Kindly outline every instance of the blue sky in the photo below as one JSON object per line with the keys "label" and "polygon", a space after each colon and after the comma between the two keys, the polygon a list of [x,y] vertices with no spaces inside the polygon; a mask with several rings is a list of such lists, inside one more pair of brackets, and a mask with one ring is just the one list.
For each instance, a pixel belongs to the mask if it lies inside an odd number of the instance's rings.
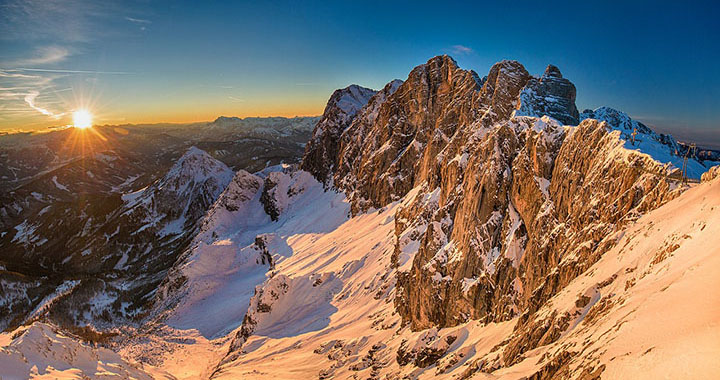
{"label": "blue sky", "polygon": [[162,1],[96,2],[83,0],[49,1],[0,1],[0,130],[40,129],[68,123],[69,112],[80,107],[90,108],[99,123],[109,123],[210,120],[221,114],[235,116],[320,114],[332,90],[353,83],[376,88],[395,78],[404,79],[413,67],[438,54],[451,54],[462,67],[485,75],[493,63],[503,59],[518,59],[531,73],[540,74],[548,63],[556,64],[578,89],[577,105],[581,110],[605,105],[618,108],[664,132],[671,131],[682,139],[693,139],[720,147],[720,21],[720,5],[715,2],[545,2],[541,4],[514,2],[508,6],[498,2],[300,2],[196,2]]}

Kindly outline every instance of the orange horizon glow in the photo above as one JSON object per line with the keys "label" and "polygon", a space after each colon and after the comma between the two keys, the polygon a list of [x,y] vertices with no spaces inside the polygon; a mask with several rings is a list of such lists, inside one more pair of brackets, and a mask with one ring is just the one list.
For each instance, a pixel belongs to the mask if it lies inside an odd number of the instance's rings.
{"label": "orange horizon glow", "polygon": [[[91,115],[93,126],[135,124],[139,125],[146,124],[186,124],[206,122],[210,122],[221,116],[245,118],[250,117],[310,117],[323,115],[324,103],[322,106],[310,107],[288,107],[281,110],[279,106],[255,112],[240,112],[230,109],[204,109],[200,111],[184,110],[177,112],[133,112],[133,116],[123,116],[118,112],[104,111],[99,114],[88,111]],[[45,132],[68,127],[76,127],[74,120],[68,120],[64,123],[59,123],[55,120],[50,119],[45,122],[36,122],[23,125],[0,123],[0,132],[6,131],[11,133],[16,132]]]}

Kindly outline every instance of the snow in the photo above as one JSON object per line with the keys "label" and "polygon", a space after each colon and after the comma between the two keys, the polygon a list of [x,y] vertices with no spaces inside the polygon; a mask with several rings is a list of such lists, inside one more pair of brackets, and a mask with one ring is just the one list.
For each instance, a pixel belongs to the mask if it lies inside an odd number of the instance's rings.
{"label": "snow", "polygon": [[231,181],[234,175],[233,171],[221,162],[213,158],[205,152],[195,147],[190,147],[187,151],[163,177],[149,186],[131,193],[123,194],[122,199],[125,204],[123,214],[132,215],[132,219],[139,220],[144,224],[130,234],[136,235],[146,230],[153,232],[160,238],[173,235],[177,237],[184,233],[188,225],[188,220],[194,221],[202,215],[194,215],[191,207],[197,205],[197,201],[206,199],[211,202],[217,199],[225,188]]}
{"label": "snow", "polygon": [[[626,114],[608,107],[601,107],[593,111],[585,111],[580,116],[581,121],[589,118],[607,122],[609,128],[619,132],[624,142],[623,147],[628,150],[636,151],[647,155],[659,163],[671,165],[671,169],[681,169],[683,165],[683,153],[679,145],[672,136],[659,134],[642,124],[632,119]],[[689,178],[700,179],[701,175],[710,168],[693,158],[689,158],[687,168],[687,174]],[[637,131],[634,143],[632,139],[633,131]]]}
{"label": "snow", "polygon": [[344,90],[341,97],[337,101],[336,106],[345,113],[350,116],[354,116],[359,110],[367,104],[369,100],[376,92],[356,85],[351,85]]}
{"label": "snow", "polygon": [[[203,223],[203,231],[182,267],[182,275],[187,278],[186,294],[167,321],[170,326],[180,329],[197,329],[204,337],[211,338],[226,334],[239,326],[243,319],[250,299],[256,286],[265,280],[268,266],[260,262],[260,255],[254,243],[257,236],[265,235],[273,261],[280,262],[294,252],[289,243],[298,234],[315,235],[331,231],[348,218],[349,205],[344,199],[344,195],[326,191],[308,172],[300,171],[289,174],[278,172],[270,174],[277,180],[278,194],[282,194],[282,212],[278,221],[273,222],[265,212],[259,200],[262,192],[259,187],[251,197],[245,193],[246,201],[236,204],[237,210],[231,211],[220,207],[225,201],[222,195]],[[298,193],[288,197],[289,188],[297,189]]]}
{"label": "snow", "polygon": [[[115,186],[111,187],[111,192],[118,192],[124,190],[125,190],[125,188],[131,184],[140,177],[139,173],[138,175],[134,175],[127,178],[126,178],[124,182]],[[123,195],[123,199],[125,199],[125,195]]]}
{"label": "snow", "polygon": [[[92,347],[57,332],[52,326],[35,323],[18,336],[0,333],[0,374],[4,378],[99,376],[109,373],[141,379],[155,377],[243,379],[316,378],[320,372],[334,378],[405,377],[417,379],[458,378],[475,360],[496,360],[502,350],[493,349],[513,334],[518,319],[488,324],[471,320],[451,328],[414,331],[402,326],[394,305],[396,275],[409,269],[426,225],[406,225],[399,237],[399,268],[394,268],[396,214],[419,199],[424,207],[436,207],[440,194],[415,187],[402,201],[349,218],[349,205],[344,195],[325,190],[309,173],[283,168],[280,172],[264,173],[263,177],[239,171],[202,221],[201,231],[179,263],[178,274],[187,279],[176,304],[148,334],[140,333],[121,347],[122,356],[104,348]],[[570,372],[591,361],[591,352],[605,367],[602,378],[711,378],[720,372],[720,328],[717,317],[720,313],[720,257],[717,250],[720,237],[720,177],[691,188],[674,200],[640,218],[625,230],[607,238],[618,242],[613,248],[542,307],[536,318],[545,318],[568,311],[573,317],[557,342],[526,352],[520,362],[476,378],[515,379],[530,376],[563,350],[574,346],[578,351],[568,368]],[[260,202],[264,177],[275,180],[282,211],[277,221],[271,221]],[[428,349],[446,352],[438,362],[423,368],[397,365],[398,351],[412,354]],[[504,222],[511,225],[505,254],[517,265],[522,257],[521,243],[514,240],[522,221],[512,206]],[[240,342],[242,348],[227,355],[243,320],[252,320],[250,337]],[[453,243],[445,241],[437,261],[452,259]],[[67,282],[41,304],[47,305],[76,284]],[[483,258],[489,270],[502,252],[496,249]],[[96,305],[113,301],[111,294],[98,294],[91,302]],[[463,278],[461,288],[467,294],[479,278]],[[137,364],[128,358],[151,359],[158,367]],[[272,256],[272,265],[264,261],[263,248]],[[522,283],[515,277],[513,287],[522,294]],[[576,302],[581,295],[589,299],[581,308]],[[538,187],[546,188],[547,184],[537,176]],[[436,271],[437,281],[450,280]]]}
{"label": "snow", "polygon": [[[720,354],[719,297],[706,292],[720,288],[720,258],[714,248],[720,235],[720,213],[711,211],[720,208],[720,179],[690,190],[675,200],[639,219],[621,238],[617,246],[549,302],[541,314],[557,310],[578,311],[578,315],[556,343],[528,352],[525,359],[516,365],[492,372],[493,379],[514,379],[530,375],[544,364],[543,354],[553,354],[570,344],[583,348],[583,352],[599,352],[606,367],[603,378],[710,378],[720,370],[715,357]],[[374,223],[385,222],[384,214],[398,209],[396,204],[383,211],[360,215],[347,221],[336,230],[314,240],[302,237],[290,242],[295,254],[279,264],[277,272],[292,289],[292,278],[301,281],[321,273],[343,284],[330,303],[337,311],[327,316],[327,303],[308,303],[299,320],[308,320],[304,315],[312,308],[322,325],[296,332],[290,326],[294,308],[305,304],[313,289],[297,285],[303,292],[296,304],[288,301],[297,295],[280,297],[267,318],[261,313],[259,327],[243,346],[244,354],[221,367],[217,378],[241,377],[250,379],[315,377],[319,371],[327,371],[337,378],[347,378],[356,372],[349,367],[362,368],[364,354],[371,347],[383,347],[373,355],[379,360],[381,374],[400,373],[421,379],[437,377],[436,366],[422,368],[395,366],[395,354],[405,340],[405,349],[433,348],[449,335],[458,337],[438,366],[448,367],[442,377],[452,378],[467,369],[463,364],[475,359],[494,356],[493,347],[511,334],[515,321],[484,325],[472,321],[453,328],[412,332],[405,328],[398,329],[391,305],[382,299],[376,300],[373,294],[385,286],[376,280],[390,262],[381,254],[394,248],[382,234],[392,235],[391,224],[367,229]],[[605,298],[625,300],[596,317],[596,325],[583,322]],[[669,241],[679,241],[681,246],[661,262],[652,263]],[[590,297],[588,304],[579,310],[575,303],[579,294]],[[351,276],[343,275],[340,265],[360,261],[352,267]],[[599,289],[597,284],[613,275],[618,276],[609,286]],[[476,279],[464,279],[462,288],[468,291]],[[344,354],[331,350],[335,346],[348,347]],[[378,323],[396,326],[389,329],[377,328]],[[625,289],[629,279],[634,279],[633,287]],[[334,362],[336,354],[343,360]],[[364,239],[354,239],[355,233]]]}
{"label": "snow", "polygon": [[36,245],[41,245],[48,240],[44,239],[40,239],[35,233],[37,229],[37,225],[29,225],[26,219],[20,224],[15,226],[16,233],[11,242],[18,242],[23,244]]}
{"label": "snow", "polygon": [[505,257],[511,259],[514,268],[518,268],[524,252],[523,248],[525,237],[517,238],[516,233],[523,223],[521,218],[511,201],[508,203],[508,209],[510,220],[510,228],[508,229],[508,233],[505,240],[505,244],[506,248]]}
{"label": "snow", "polygon": [[39,379],[98,379],[121,378],[148,379],[167,377],[162,372],[147,365],[142,365],[128,362],[115,352],[105,348],[93,347],[61,332],[52,326],[44,323],[34,323],[28,327],[24,327],[14,333],[5,333],[0,335],[0,375],[4,380]]}

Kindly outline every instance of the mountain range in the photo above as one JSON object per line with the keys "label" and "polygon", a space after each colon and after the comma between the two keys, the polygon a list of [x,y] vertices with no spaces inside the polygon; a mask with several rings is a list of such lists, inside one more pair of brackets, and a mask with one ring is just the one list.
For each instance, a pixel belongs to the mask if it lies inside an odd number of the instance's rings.
{"label": "mountain range", "polygon": [[379,91],[354,85],[334,91],[321,118],[219,118],[213,122],[189,126],[103,126],[94,137],[80,138],[74,130],[0,138],[3,186],[0,226],[0,374],[3,378],[154,378],[483,379],[711,378],[719,372],[720,259],[717,248],[720,231],[720,162],[712,150],[696,150],[609,107],[578,111],[575,86],[553,65],[534,77],[517,61],[500,61],[484,76],[461,68],[450,56],[438,56],[413,69],[405,80],[392,80]]}

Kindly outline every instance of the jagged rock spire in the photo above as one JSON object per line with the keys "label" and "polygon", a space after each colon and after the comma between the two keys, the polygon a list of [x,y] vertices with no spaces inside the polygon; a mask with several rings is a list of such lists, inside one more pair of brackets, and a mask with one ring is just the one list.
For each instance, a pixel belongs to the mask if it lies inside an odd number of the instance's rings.
{"label": "jagged rock spire", "polygon": [[321,119],[316,126],[311,139],[307,145],[301,166],[305,170],[311,173],[319,182],[328,183],[329,175],[337,164],[339,140],[342,133],[350,124],[359,110],[367,104],[370,99],[377,91],[353,84],[345,88],[337,90],[332,94]]}

